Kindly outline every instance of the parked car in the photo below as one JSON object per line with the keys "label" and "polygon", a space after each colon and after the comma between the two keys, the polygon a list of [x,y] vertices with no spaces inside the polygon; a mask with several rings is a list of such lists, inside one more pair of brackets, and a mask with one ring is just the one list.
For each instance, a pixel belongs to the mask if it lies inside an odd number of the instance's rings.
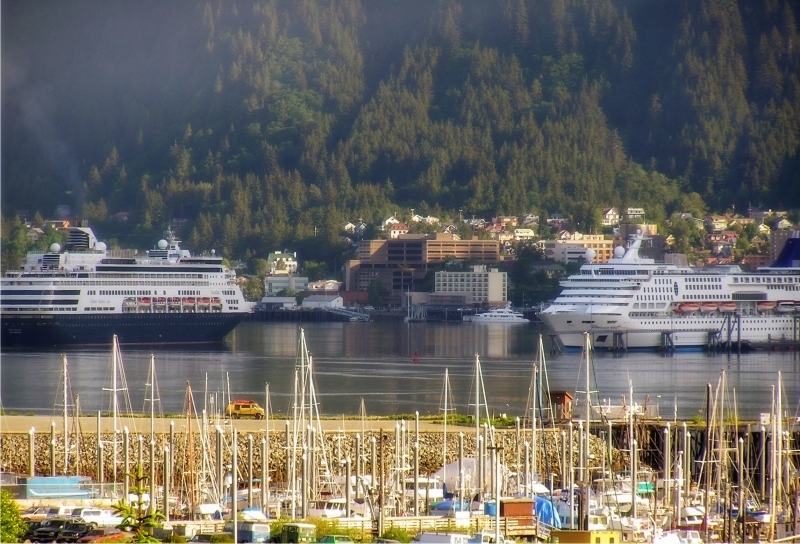
{"label": "parked car", "polygon": [[22,539],[24,541],[32,541],[35,530],[39,528],[43,522],[44,521],[40,520],[35,521],[26,521],[28,527],[26,532]]}
{"label": "parked car", "polygon": [[81,518],[63,517],[53,517],[45,519],[37,529],[35,529],[31,538],[31,542],[52,542],[56,540],[61,530],[65,528],[69,523],[82,522]]}
{"label": "parked car", "polygon": [[265,411],[253,400],[242,399],[233,401],[226,407],[226,414],[232,419],[238,419],[242,417],[253,417],[256,419],[263,419],[265,416]]}
{"label": "parked car", "polygon": [[95,526],[92,524],[85,522],[70,522],[59,532],[56,540],[60,542],[75,542],[80,538],[89,533]]}
{"label": "parked car", "polygon": [[49,506],[44,506],[41,505],[37,506],[32,506],[20,513],[23,521],[37,521],[42,520],[46,518],[50,508]]}
{"label": "parked car", "polygon": [[271,542],[290,544],[306,544],[316,542],[316,527],[314,524],[298,522],[291,522],[284,524],[280,535],[275,535],[271,536]]}
{"label": "parked car", "polygon": [[57,506],[50,506],[47,513],[46,518],[64,517],[68,517],[72,516],[73,510],[77,508],[75,505],[59,505]]}
{"label": "parked car", "polygon": [[128,535],[116,527],[99,527],[91,530],[85,535],[76,541],[80,543],[99,542],[114,542],[127,540]]}
{"label": "parked car", "polygon": [[318,543],[323,544],[354,544],[352,537],[341,535],[327,535],[322,537],[318,541]]}
{"label": "parked car", "polygon": [[109,509],[103,509],[96,507],[80,507],[74,509],[71,514],[76,517],[80,517],[85,521],[95,526],[115,526],[123,522],[123,517],[117,514],[113,511]]}
{"label": "parked car", "polygon": [[193,536],[188,542],[200,542],[204,543],[217,542],[234,542],[233,534],[225,532],[220,532],[216,533],[200,533]]}

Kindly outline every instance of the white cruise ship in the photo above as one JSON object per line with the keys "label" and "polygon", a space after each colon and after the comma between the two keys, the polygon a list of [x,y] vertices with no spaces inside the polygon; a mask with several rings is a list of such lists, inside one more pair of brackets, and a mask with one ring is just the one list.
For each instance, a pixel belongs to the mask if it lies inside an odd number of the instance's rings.
{"label": "white cruise ship", "polygon": [[709,268],[692,268],[684,264],[662,264],[638,255],[644,235],[633,235],[628,248],[617,247],[607,264],[590,264],[594,257],[592,250],[587,250],[587,262],[578,273],[562,281],[563,292],[539,316],[567,348],[581,348],[583,331],[591,332],[595,348],[655,348],[660,347],[693,348],[728,342],[759,343],[783,339],[800,339],[800,240],[796,231],[774,264],[754,272],[744,272],[737,266],[720,266]]}
{"label": "white cruise ship", "polygon": [[0,282],[0,300],[3,347],[111,344],[113,334],[124,344],[209,343],[221,341],[250,312],[250,304],[245,301],[241,290],[235,282],[235,272],[224,266],[221,258],[215,255],[195,257],[182,248],[169,230],[157,247],[139,256],[135,250],[108,250],[104,243],[98,241],[89,227],[70,227],[66,247],[53,243],[47,252],[29,252],[19,270],[8,270]]}

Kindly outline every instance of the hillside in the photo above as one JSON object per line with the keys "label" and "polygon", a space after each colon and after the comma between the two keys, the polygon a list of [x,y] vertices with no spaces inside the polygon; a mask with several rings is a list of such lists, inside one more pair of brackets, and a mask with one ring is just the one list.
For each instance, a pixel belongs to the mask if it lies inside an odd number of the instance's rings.
{"label": "hillside", "polygon": [[[673,212],[683,210],[800,206],[800,38],[797,27],[800,0],[548,0],[363,2],[347,0],[294,2],[289,0],[188,2],[74,0],[60,3],[33,1],[3,4],[2,209],[5,220],[21,210],[52,218],[58,205],[70,205],[74,216],[88,217],[97,232],[126,246],[148,247],[171,218],[185,220],[182,235],[190,248],[215,248],[229,258],[262,257],[275,248],[307,249],[332,265],[343,254],[340,231],[347,221],[374,221],[410,209],[443,217],[560,212],[585,231],[598,226],[600,206],[644,206],[649,221],[662,222]],[[114,219],[117,212],[129,212],[129,221]]]}

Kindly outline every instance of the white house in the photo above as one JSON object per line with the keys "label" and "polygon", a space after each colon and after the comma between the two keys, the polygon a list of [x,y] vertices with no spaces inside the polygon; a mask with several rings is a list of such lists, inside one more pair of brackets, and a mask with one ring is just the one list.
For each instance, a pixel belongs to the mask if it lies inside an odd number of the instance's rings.
{"label": "white house", "polygon": [[344,230],[349,233],[354,233],[355,231],[356,225],[350,222],[349,222],[344,226]]}
{"label": "white house", "polygon": [[382,226],[382,230],[387,230],[390,226],[401,222],[394,216],[396,215],[393,215],[383,221]]}
{"label": "white house", "polygon": [[513,231],[514,234],[514,238],[516,241],[531,240],[536,236],[533,230],[528,228],[518,228]]}
{"label": "white house", "polygon": [[398,237],[403,234],[407,234],[410,228],[405,224],[401,222],[393,224],[389,227],[389,238],[393,239]]}
{"label": "white house", "polygon": [[529,213],[524,216],[522,221],[523,225],[538,225],[539,221],[539,216],[531,213]]}
{"label": "white house", "polygon": [[603,208],[602,213],[602,218],[601,223],[605,226],[618,226],[620,217],[617,208],[613,207],[608,208]]}
{"label": "white house", "polygon": [[640,219],[644,217],[645,213],[643,208],[628,207],[626,211],[626,217],[629,221],[632,220]]}
{"label": "white house", "polygon": [[295,274],[298,269],[298,263],[296,259],[296,253],[276,251],[269,254],[267,260],[270,275],[286,275]]}
{"label": "white house", "polygon": [[342,288],[342,283],[335,280],[329,280],[320,280],[308,283],[307,289],[311,291],[330,291],[337,292]]}
{"label": "white house", "polygon": [[328,295],[310,295],[304,298],[302,302],[302,308],[343,308],[343,298],[337,294],[336,295],[330,294]]}

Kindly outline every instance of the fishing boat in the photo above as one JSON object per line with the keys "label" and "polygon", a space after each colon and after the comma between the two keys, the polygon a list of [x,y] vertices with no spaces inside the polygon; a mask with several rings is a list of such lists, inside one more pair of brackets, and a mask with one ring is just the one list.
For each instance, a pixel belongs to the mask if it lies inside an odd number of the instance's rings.
{"label": "fishing boat", "polygon": [[[85,223],[68,229],[66,245],[54,243],[45,251],[30,251],[17,270],[8,270],[0,282],[0,297],[3,346],[107,345],[115,334],[121,344],[180,344],[220,342],[244,319],[251,309],[236,282],[235,272],[224,265],[222,257],[215,255],[194,256],[180,247],[180,242],[169,229],[155,247],[143,255],[134,250],[109,250]],[[209,300],[209,305],[195,306],[196,297]]]}

